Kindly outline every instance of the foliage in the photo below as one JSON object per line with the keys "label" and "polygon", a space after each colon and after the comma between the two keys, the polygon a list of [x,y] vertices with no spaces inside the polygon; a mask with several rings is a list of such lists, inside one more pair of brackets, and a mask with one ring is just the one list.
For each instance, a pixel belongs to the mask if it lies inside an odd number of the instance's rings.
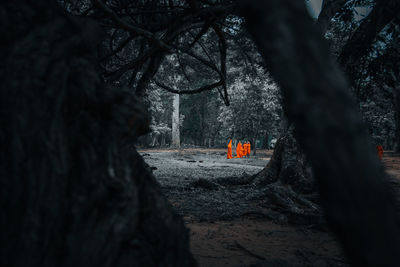
{"label": "foliage", "polygon": [[[398,81],[393,73],[398,73],[399,50],[395,48],[398,20],[398,18],[387,24],[376,35],[370,46],[366,47],[364,54],[357,59],[357,62],[348,74],[348,78],[352,81],[352,92],[360,106],[360,110],[372,136],[376,143],[381,143],[387,149],[393,149],[398,138],[395,133],[400,126],[396,121],[396,114],[400,113],[400,109],[393,100],[395,99],[395,88]],[[335,56],[340,58],[346,50],[346,44],[352,42],[351,38],[357,35],[356,31],[363,26],[367,25],[372,16],[371,11],[376,6],[379,1],[346,1],[346,3],[334,17],[330,22],[330,26],[325,36],[329,40],[331,51]]]}
{"label": "foliage", "polygon": [[221,134],[225,139],[230,138],[251,140],[253,142],[260,137],[270,135],[277,138],[279,131],[279,124],[281,111],[279,91],[278,87],[268,78],[263,78],[240,74],[240,68],[235,68],[231,74],[236,77],[233,81],[229,92],[231,99],[232,105],[228,107],[223,105],[220,109],[220,113],[217,118],[223,125]]}

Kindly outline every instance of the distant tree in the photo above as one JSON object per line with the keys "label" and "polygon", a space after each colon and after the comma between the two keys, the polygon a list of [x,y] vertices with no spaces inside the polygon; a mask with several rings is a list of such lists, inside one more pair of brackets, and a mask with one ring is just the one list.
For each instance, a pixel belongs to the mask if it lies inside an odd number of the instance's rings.
{"label": "distant tree", "polygon": [[154,85],[150,84],[143,98],[143,100],[146,104],[149,116],[151,120],[150,125],[151,132],[146,135],[139,138],[137,144],[143,147],[166,146],[167,144],[171,144],[172,123],[171,119],[172,115],[172,94]]}
{"label": "distant tree", "polygon": [[182,98],[181,110],[184,117],[182,128],[182,136],[187,144],[191,144],[205,146],[213,146],[220,142],[219,136],[220,134],[221,124],[217,119],[219,108],[223,104],[218,97],[217,93],[212,91],[208,91],[193,95],[184,95]]}
{"label": "distant tree", "polygon": [[172,139],[171,146],[176,148],[180,148],[181,144],[180,137],[180,98],[179,94],[175,94],[173,97],[173,101],[172,126]]}
{"label": "distant tree", "polygon": [[[256,140],[262,137],[270,135],[277,137],[279,130],[279,124],[281,111],[279,89],[272,81],[267,74],[261,73],[257,75],[241,72],[241,67],[231,68],[230,75],[237,77],[232,79],[232,84],[230,84],[228,92],[231,98],[231,106],[221,106],[218,119],[222,124],[222,133],[225,139],[230,138],[251,140],[254,155],[256,151]],[[264,71],[259,68],[259,72]]]}

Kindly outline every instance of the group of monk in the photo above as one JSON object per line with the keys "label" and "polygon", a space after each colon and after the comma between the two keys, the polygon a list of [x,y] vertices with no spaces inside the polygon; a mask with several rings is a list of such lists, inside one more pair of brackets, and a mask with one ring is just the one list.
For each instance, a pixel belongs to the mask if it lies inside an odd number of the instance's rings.
{"label": "group of monk", "polygon": [[[241,158],[246,156],[250,156],[251,149],[251,145],[249,141],[246,142],[242,145],[240,141],[239,141],[236,147],[236,157],[234,158]],[[233,158],[232,153],[232,140],[230,140],[228,144],[228,150],[227,157],[228,159],[232,159]]]}
{"label": "group of monk", "polygon": [[[242,145],[240,141],[239,141],[236,148],[236,157],[234,158],[241,158],[247,156],[247,155],[250,156],[251,149],[251,145],[249,141],[246,142]],[[384,151],[382,145],[377,145],[376,149],[377,149],[378,158],[382,160]],[[233,158],[232,153],[232,140],[230,140],[228,144],[228,148],[227,157],[228,159],[232,159]]]}

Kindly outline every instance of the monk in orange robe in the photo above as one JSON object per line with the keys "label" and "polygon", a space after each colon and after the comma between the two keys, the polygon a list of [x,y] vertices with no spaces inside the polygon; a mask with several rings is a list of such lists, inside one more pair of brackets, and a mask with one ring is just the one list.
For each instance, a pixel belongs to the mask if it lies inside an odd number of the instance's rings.
{"label": "monk in orange robe", "polygon": [[247,153],[249,156],[250,158],[251,148],[251,144],[248,140],[247,145]]}
{"label": "monk in orange robe", "polygon": [[382,145],[377,145],[376,149],[377,147],[377,150],[378,156],[380,160],[382,160],[384,151]]}
{"label": "monk in orange robe", "polygon": [[242,155],[243,150],[242,143],[241,145],[240,140],[237,145],[236,152],[237,155],[236,158],[240,158],[244,155]]}
{"label": "monk in orange robe", "polygon": [[228,144],[228,148],[227,157],[228,159],[232,159],[232,140],[230,140],[230,142]]}
{"label": "monk in orange robe", "polygon": [[243,156],[244,158],[247,154],[247,144],[246,141],[243,145],[242,157]]}

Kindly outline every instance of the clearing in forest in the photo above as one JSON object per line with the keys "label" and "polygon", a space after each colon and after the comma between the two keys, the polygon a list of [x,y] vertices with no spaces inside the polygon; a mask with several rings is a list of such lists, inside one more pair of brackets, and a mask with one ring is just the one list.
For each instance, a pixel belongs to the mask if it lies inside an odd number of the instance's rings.
{"label": "clearing in forest", "polygon": [[[192,252],[201,266],[294,266],[306,266],[311,264],[317,266],[348,266],[341,250],[336,240],[325,226],[309,224],[294,224],[283,214],[269,203],[262,187],[258,187],[251,183],[250,177],[264,168],[273,152],[269,150],[258,150],[256,155],[249,158],[242,158],[226,159],[226,149],[202,149],[198,148],[177,150],[161,149],[140,150],[141,154],[152,169],[165,194],[178,213],[184,217],[186,225],[190,230]],[[400,157],[387,152],[383,160],[388,173],[394,177],[393,184],[396,189],[400,180]]]}

